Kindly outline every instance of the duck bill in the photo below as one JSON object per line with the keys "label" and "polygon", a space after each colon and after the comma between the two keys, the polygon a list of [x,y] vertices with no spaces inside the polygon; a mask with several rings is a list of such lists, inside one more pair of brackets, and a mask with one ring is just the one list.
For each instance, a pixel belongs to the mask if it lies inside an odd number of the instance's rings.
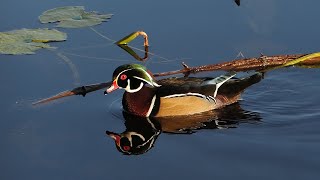
{"label": "duck bill", "polygon": [[112,92],[120,88],[119,87],[117,84],[116,80],[114,80],[112,84],[104,93],[105,94],[111,93]]}
{"label": "duck bill", "polygon": [[117,146],[120,146],[120,142],[121,136],[118,134],[113,132],[107,131],[106,130],[106,134],[112,138],[112,140],[113,138]]}

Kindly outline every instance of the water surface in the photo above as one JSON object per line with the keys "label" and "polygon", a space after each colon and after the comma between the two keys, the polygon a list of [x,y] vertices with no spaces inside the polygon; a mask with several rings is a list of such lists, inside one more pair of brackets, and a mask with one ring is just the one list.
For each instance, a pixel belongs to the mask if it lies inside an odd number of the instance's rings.
{"label": "water surface", "polygon": [[[73,97],[39,107],[32,107],[31,103],[37,100],[77,86],[110,80],[114,68],[125,63],[136,62],[132,57],[88,28],[84,29],[60,29],[68,34],[68,40],[64,43],[52,43],[71,60],[80,76],[75,76],[69,65],[53,52],[41,49],[35,55],[19,56],[0,55],[0,110],[0,159],[1,179],[139,179],[196,179],[315,179],[319,177],[320,158],[318,154],[320,150],[319,75],[319,69],[287,68],[269,72],[261,82],[247,89],[238,105],[241,109],[242,116],[235,115],[233,121],[254,116],[258,121],[253,122],[236,123],[235,128],[206,128],[191,134],[182,134],[160,133],[153,148],[144,154],[136,156],[125,156],[118,152],[113,141],[105,135],[105,131],[123,132],[125,128],[121,110],[121,91],[104,97],[102,91],[90,94],[85,97]],[[239,8],[232,0],[195,2],[153,1],[140,0],[136,1],[76,1],[72,0],[43,2],[37,1],[2,0],[0,8],[1,19],[0,32],[23,28],[53,27],[53,25],[41,25],[36,18],[45,10],[61,6],[74,5],[83,5],[89,10],[115,14],[110,21],[93,28],[112,39],[117,40],[134,31],[143,30],[150,36],[150,52],[155,53],[145,64],[153,73],[179,69],[182,60],[191,66],[216,63],[235,59],[238,53],[242,52],[246,57],[256,57],[262,53],[268,55],[318,52],[319,33],[320,29],[318,10],[320,2],[310,1],[243,0]],[[142,48],[142,39],[132,43],[134,47]],[[205,73],[198,76],[216,75],[216,73]]]}

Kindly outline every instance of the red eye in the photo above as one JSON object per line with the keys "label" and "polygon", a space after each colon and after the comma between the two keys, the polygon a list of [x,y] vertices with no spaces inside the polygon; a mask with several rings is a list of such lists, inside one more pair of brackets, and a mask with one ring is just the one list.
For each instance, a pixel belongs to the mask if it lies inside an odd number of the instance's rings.
{"label": "red eye", "polygon": [[127,75],[123,74],[120,76],[121,81],[122,80],[123,80],[127,79]]}
{"label": "red eye", "polygon": [[128,151],[130,150],[130,146],[123,146],[123,150]]}

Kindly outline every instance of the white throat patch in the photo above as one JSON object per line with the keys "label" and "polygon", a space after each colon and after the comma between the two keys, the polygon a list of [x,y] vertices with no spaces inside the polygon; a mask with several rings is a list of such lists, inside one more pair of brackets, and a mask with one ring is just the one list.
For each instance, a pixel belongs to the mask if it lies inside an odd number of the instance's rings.
{"label": "white throat patch", "polygon": [[142,88],[144,84],[142,83],[144,82],[141,82],[139,87],[136,89],[130,89],[130,79],[128,79],[127,82],[128,83],[125,89],[126,91],[130,93],[134,93],[140,91]]}

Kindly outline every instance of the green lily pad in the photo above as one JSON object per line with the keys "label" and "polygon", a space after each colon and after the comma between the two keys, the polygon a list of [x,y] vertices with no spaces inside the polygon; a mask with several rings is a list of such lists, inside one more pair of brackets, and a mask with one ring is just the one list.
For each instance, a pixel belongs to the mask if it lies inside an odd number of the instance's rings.
{"label": "green lily pad", "polygon": [[83,6],[68,6],[64,7],[60,7],[48,10],[44,12],[43,13],[43,14],[39,16],[39,19],[41,23],[49,23],[58,22],[58,23],[57,27],[70,28],[79,28],[93,26],[98,25],[109,20],[112,16],[112,14],[98,14],[98,13],[94,11],[90,12],[86,12]]}
{"label": "green lily pad", "polygon": [[64,33],[54,29],[50,29],[44,28],[46,29],[23,29],[4,32],[0,32],[0,54],[10,54],[14,55],[21,54],[34,54],[34,50],[35,51],[42,48],[55,48],[50,46],[47,42],[60,41],[65,41],[67,37],[66,33]]}

